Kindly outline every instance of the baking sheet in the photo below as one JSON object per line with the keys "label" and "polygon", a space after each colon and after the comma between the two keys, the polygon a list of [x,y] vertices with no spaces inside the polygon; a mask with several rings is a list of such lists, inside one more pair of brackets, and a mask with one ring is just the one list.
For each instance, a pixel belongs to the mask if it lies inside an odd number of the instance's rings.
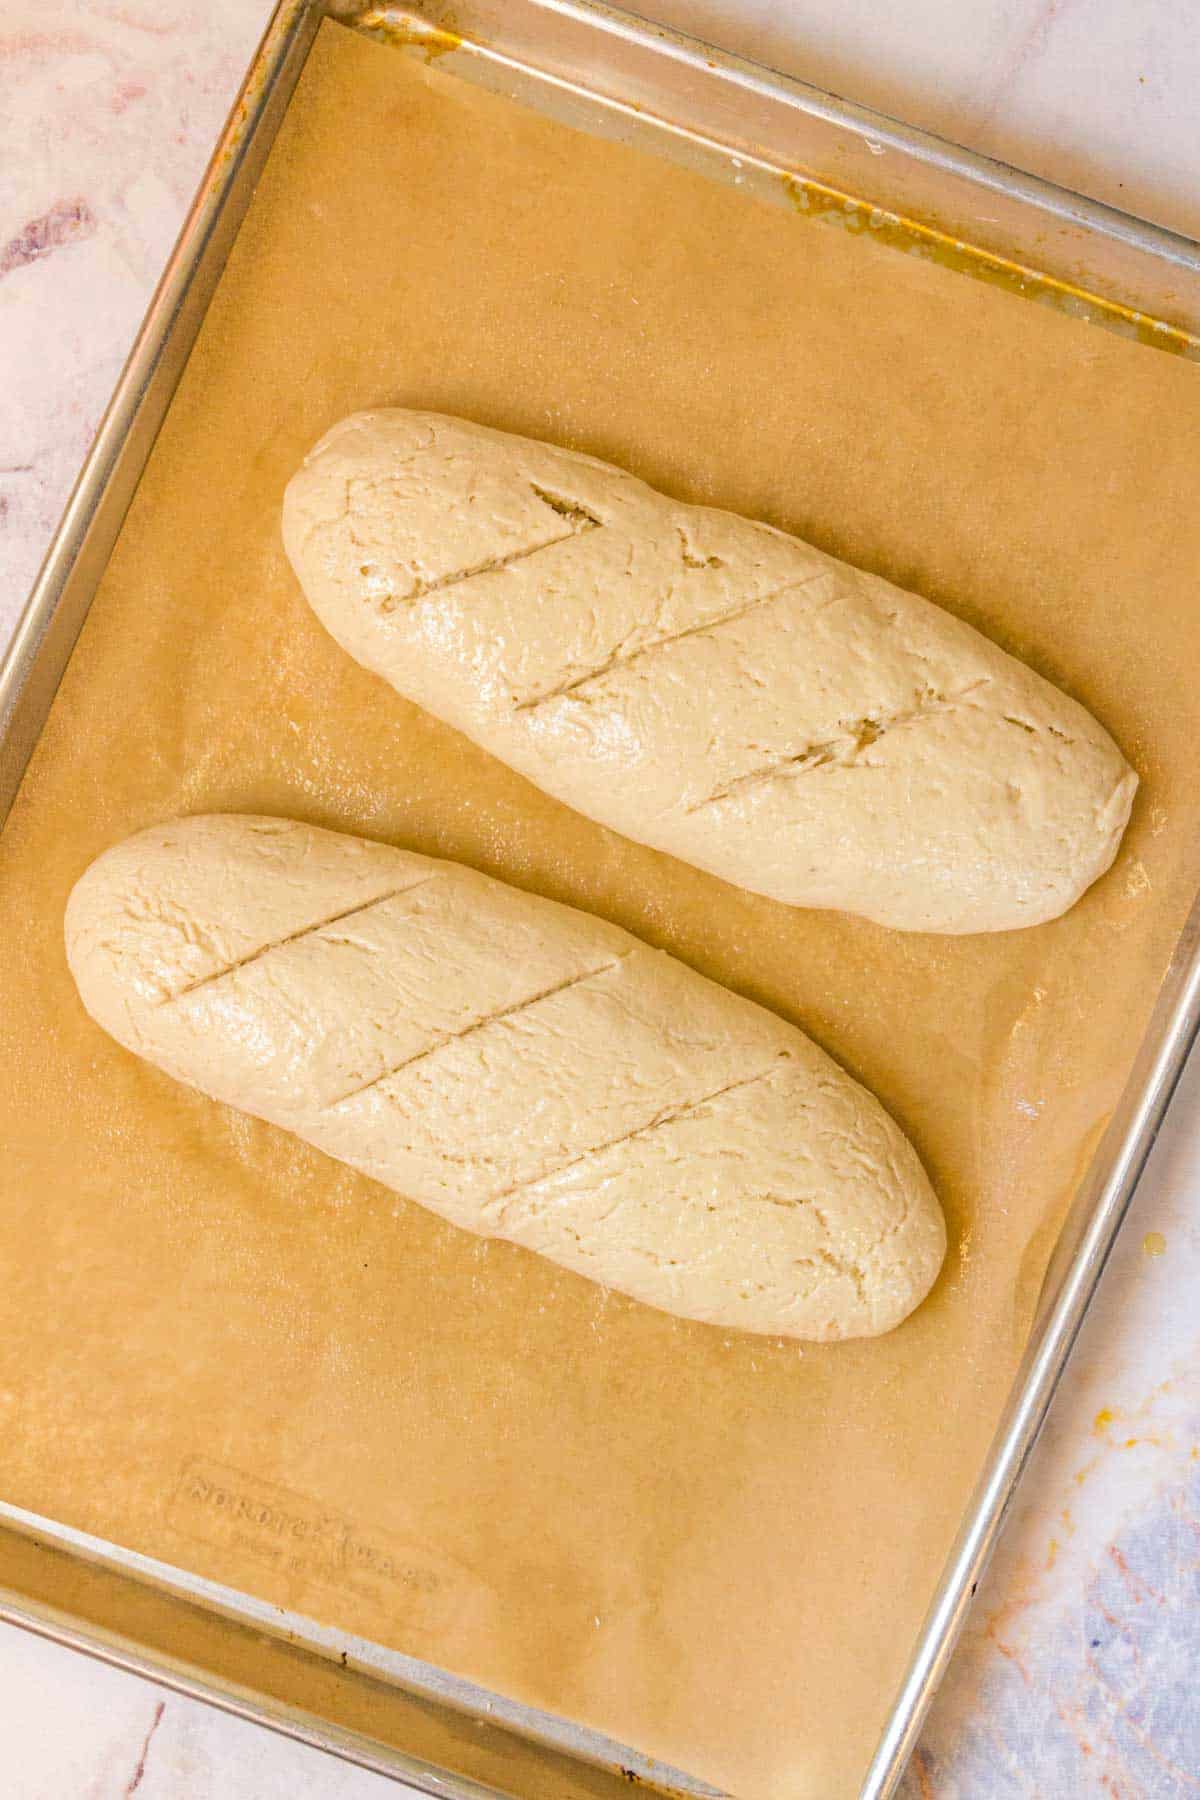
{"label": "baking sheet", "polygon": [[[330,25],[325,26],[0,846],[0,1075],[8,1101],[0,1179],[0,1400],[6,1498],[410,1652],[597,1727],[746,1796],[851,1794],[865,1765],[1010,1379],[1057,1222],[1118,1091],[1200,872],[1193,779],[1200,392],[1193,369],[881,248],[822,230],[629,151],[581,138]],[[192,1096],[112,1046],[82,1015],[61,958],[61,908],[74,877],[107,842],[180,811],[272,810],[450,855],[612,918],[802,1023],[884,1099],[918,1144],[949,1212],[955,1249],[931,1302],[881,1343],[801,1350],[662,1318],[505,1246],[479,1244],[281,1136]],[[578,819],[391,694],[340,655],[302,605],[277,543],[278,494],[304,448],[343,411],[387,402],[439,407],[611,457],[669,491],[767,518],[953,606],[1095,708],[1145,782],[1121,862],[1065,921],[1003,938],[919,939],[752,898]]]}

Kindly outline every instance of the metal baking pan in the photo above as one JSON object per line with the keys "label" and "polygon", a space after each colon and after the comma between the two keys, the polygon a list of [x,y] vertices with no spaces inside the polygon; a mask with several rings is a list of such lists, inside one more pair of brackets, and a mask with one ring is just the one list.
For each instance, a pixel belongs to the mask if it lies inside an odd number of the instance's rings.
{"label": "metal baking pan", "polygon": [[[768,71],[587,0],[455,0],[453,19],[431,0],[420,10],[281,0],[238,97],[0,670],[0,824],[10,807],[320,21],[328,14],[417,54],[445,56],[445,68],[581,128],[629,141],[844,229],[864,232],[1185,359],[1200,360],[1200,246]],[[712,1793],[704,1785],[595,1734],[482,1691],[445,1673],[13,1507],[0,1500],[0,1617],[438,1795],[474,1800],[489,1794],[599,1796],[635,1779],[663,1792]],[[1020,1372],[861,1792],[869,1800],[894,1794],[1200,1024],[1200,903],[1181,937],[1121,1102],[1086,1174],[1047,1275],[1037,1319]]]}

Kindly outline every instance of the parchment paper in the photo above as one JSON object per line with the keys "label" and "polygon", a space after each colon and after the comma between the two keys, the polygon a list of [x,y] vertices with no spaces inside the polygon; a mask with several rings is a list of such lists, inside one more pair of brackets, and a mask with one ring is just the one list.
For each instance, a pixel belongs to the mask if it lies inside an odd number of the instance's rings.
{"label": "parchment paper", "polygon": [[[364,1634],[595,1726],[749,1799],[850,1796],[864,1768],[1010,1380],[1057,1224],[1118,1092],[1200,872],[1196,570],[1200,567],[1200,381],[1189,366],[546,121],[326,24],[0,845],[0,1198],[2,1486],[5,1498]],[[920,1148],[947,1211],[954,1247],[930,1302],[883,1341],[806,1349],[667,1319],[503,1244],[482,1244],[276,1132],[196,1096],[116,1047],[82,1013],[63,961],[60,918],[70,885],[99,850],[146,824],[202,808],[279,812],[455,858],[612,919],[800,1023],[882,1098]],[[335,648],[304,605],[279,547],[279,494],[302,453],[342,413],[389,402],[439,408],[604,455],[672,493],[765,518],[951,606],[1095,709],[1144,781],[1119,864],[1065,919],[1033,931],[963,939],[908,936],[751,897],[581,820],[394,695]]]}

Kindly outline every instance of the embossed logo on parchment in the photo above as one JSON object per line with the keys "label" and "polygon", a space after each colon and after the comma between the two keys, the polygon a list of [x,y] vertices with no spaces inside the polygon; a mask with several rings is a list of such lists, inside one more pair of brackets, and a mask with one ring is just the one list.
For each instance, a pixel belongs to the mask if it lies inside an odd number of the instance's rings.
{"label": "embossed logo on parchment", "polygon": [[379,1611],[421,1628],[444,1624],[464,1596],[465,1573],[447,1559],[406,1545],[385,1533],[356,1524],[311,1499],[257,1477],[248,1476],[199,1456],[185,1462],[167,1514],[172,1527],[187,1537],[256,1562],[295,1582],[310,1582],[358,1598]]}

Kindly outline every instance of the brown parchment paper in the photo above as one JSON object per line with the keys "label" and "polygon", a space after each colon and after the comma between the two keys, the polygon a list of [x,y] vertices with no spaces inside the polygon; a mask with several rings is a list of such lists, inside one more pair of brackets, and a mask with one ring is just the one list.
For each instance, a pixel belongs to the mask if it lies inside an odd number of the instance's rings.
{"label": "brown parchment paper", "polygon": [[[1186,365],[548,122],[327,24],[299,90],[0,845],[0,1273],[0,1420],[5,1498],[364,1634],[601,1729],[749,1799],[850,1796],[866,1763],[1009,1383],[1058,1222],[1121,1085],[1200,872],[1196,575],[1200,565],[1200,381]],[[885,1340],[806,1349],[670,1320],[505,1245],[480,1243],[275,1131],[195,1096],[113,1045],[82,1013],[63,961],[60,918],[70,885],[101,848],[148,823],[202,808],[279,812],[455,858],[612,919],[800,1023],[882,1097],[922,1152],[949,1216],[953,1250],[931,1300]],[[1034,931],[963,939],[909,936],[748,896],[572,815],[357,668],[317,627],[284,562],[277,526],[282,485],[315,437],[349,409],[391,403],[440,408],[607,456],[669,492],[768,519],[954,608],[1096,710],[1144,780],[1118,865],[1065,919]]]}

